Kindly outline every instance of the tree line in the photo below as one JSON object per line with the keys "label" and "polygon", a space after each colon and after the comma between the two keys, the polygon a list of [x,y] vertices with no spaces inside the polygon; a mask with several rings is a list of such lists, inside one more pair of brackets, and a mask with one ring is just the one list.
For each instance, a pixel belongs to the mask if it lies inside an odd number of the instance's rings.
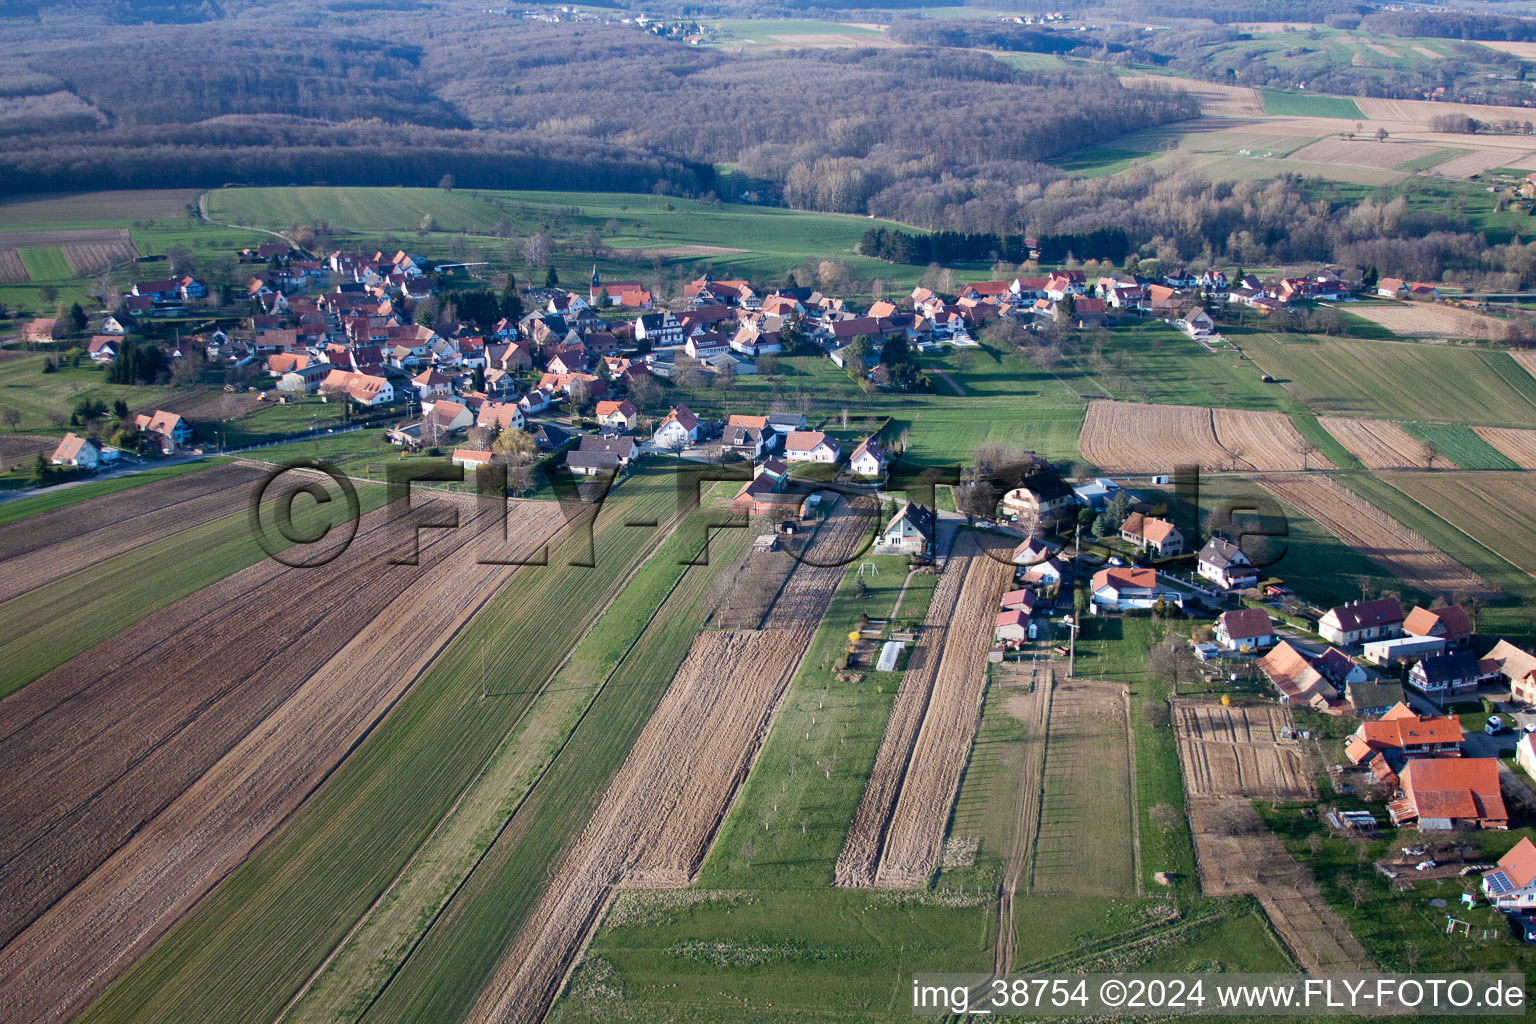
{"label": "tree line", "polygon": [[1021,263],[1034,258],[1047,263],[1059,263],[1071,258],[1122,261],[1132,252],[1131,240],[1123,228],[1104,227],[1085,232],[1045,235],[1031,239],[1024,234],[970,233],[943,231],[921,234],[883,228],[872,228],[863,235],[858,245],[860,254],[895,263],[919,265],[990,261]]}

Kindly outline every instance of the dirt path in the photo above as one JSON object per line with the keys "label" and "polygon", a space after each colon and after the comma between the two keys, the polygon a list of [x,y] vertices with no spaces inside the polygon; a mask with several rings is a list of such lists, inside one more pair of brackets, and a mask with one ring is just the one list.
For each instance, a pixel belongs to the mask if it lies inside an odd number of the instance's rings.
{"label": "dirt path", "polygon": [[1004,862],[999,911],[999,931],[994,963],[994,974],[1000,976],[1010,973],[1015,967],[1014,904],[1020,878],[1024,873],[1039,823],[1044,762],[1044,732],[1049,720],[1051,696],[1054,689],[1054,670],[1048,661],[1037,659],[1031,665],[1032,691],[1023,698],[1017,715],[1031,730],[1031,734],[1038,740],[1025,755],[1033,769],[1024,772],[1016,791],[1012,832]]}
{"label": "dirt path", "polygon": [[969,394],[947,371],[933,370],[934,375],[942,379],[953,391],[956,397],[965,397]]}

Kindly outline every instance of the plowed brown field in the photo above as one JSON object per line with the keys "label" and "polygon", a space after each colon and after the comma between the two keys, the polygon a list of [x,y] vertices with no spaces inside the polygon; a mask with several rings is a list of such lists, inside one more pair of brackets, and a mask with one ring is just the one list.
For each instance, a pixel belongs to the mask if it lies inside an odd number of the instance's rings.
{"label": "plowed brown field", "polygon": [[1492,590],[1486,581],[1430,544],[1426,539],[1325,476],[1259,476],[1255,480],[1281,500],[1319,523],[1339,540],[1370,558],[1392,575],[1427,593],[1450,595],[1458,591],[1485,592]]}
{"label": "plowed brown field", "polygon": [[0,577],[0,602],[113,556],[227,514],[244,512],[261,473],[252,467],[231,464],[184,475],[27,517],[0,526],[0,559],[6,563],[6,573]]}
{"label": "plowed brown field", "polygon": [[30,277],[17,249],[0,249],[0,285],[9,285],[29,282]]}
{"label": "plowed brown field", "polygon": [[1524,469],[1536,469],[1536,430],[1496,427],[1479,427],[1472,428],[1476,434]]}
{"label": "plowed brown field", "polygon": [[[1089,405],[1078,445],[1084,457],[1108,473],[1168,473],[1178,465],[1193,464],[1206,469],[1255,469],[1268,471],[1303,469],[1302,439],[1283,413],[1093,400]],[[1307,468],[1328,466],[1327,460],[1313,451],[1306,459]]]}
{"label": "plowed brown field", "polygon": [[123,228],[116,239],[97,241],[68,243],[61,246],[61,251],[70,268],[79,276],[90,276],[135,258],[138,254],[132,242],[129,229]]}
{"label": "plowed brown field", "polygon": [[[265,561],[175,603],[31,684],[22,700],[0,701],[0,887],[15,896],[0,907],[0,1022],[24,1022],[68,1016],[153,941],[294,809],[514,568],[477,563],[487,548],[481,530],[499,540],[501,523],[465,500],[460,531],[424,531],[419,566],[391,566],[387,560],[407,551],[411,533],[382,509],[367,515],[350,550],[319,569],[293,570]],[[510,529],[531,549],[559,526],[556,503],[522,502],[511,513]]]}
{"label": "plowed brown field", "polygon": [[901,790],[890,820],[876,878],[877,886],[896,888],[923,886],[938,868],[949,814],[980,718],[986,675],[986,657],[993,640],[990,626],[998,610],[998,601],[1011,577],[1009,566],[978,552],[970,560],[921,727],[901,784]]}
{"label": "plowed brown field", "polygon": [[1426,468],[1429,453],[1423,444],[1394,423],[1384,420],[1358,419],[1335,417],[1319,417],[1319,422],[1327,431],[1369,469],[1381,469]]}
{"label": "plowed brown field", "polygon": [[[584,942],[596,925],[615,885],[684,885],[695,871],[759,749],[783,693],[817,627],[846,566],[819,567],[797,564],[761,630],[701,633],[580,838],[556,874],[471,1013],[475,1021],[538,1021],[554,998]],[[875,510],[856,512],[843,508],[823,525],[811,543],[809,557],[817,561],[843,561],[860,548]]]}
{"label": "plowed brown field", "polygon": [[1280,729],[1290,724],[1285,710],[1272,707],[1226,707],[1211,702],[1176,701],[1173,715],[1186,790],[1193,796],[1239,796],[1272,800],[1305,799],[1314,792],[1305,772],[1299,747],[1294,740],[1281,740]]}
{"label": "plowed brown field", "polygon": [[952,622],[961,587],[965,581],[971,555],[951,556],[931,598],[923,629],[911,653],[879,747],[835,871],[836,884],[843,886],[873,886],[887,831],[932,693],[944,650],[948,627]]}
{"label": "plowed brown field", "polygon": [[40,435],[18,434],[0,435],[0,469],[9,469],[13,467],[32,463],[39,452],[51,454],[59,443],[59,439]]}

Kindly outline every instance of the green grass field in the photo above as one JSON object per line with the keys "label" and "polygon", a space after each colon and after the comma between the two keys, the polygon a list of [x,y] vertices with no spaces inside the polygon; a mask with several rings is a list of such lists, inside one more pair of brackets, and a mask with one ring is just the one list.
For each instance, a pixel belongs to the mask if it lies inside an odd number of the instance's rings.
{"label": "green grass field", "polygon": [[1363,114],[1353,99],[1345,97],[1297,93],[1280,90],[1262,88],[1258,90],[1265,114],[1305,117],[1324,117],[1346,119],[1363,119]]}
{"label": "green grass field", "polygon": [[1461,469],[1478,470],[1520,470],[1520,466],[1484,440],[1469,427],[1458,424],[1406,422],[1401,425],[1407,433],[1435,449]]}
{"label": "green grass field", "polygon": [[175,392],[170,386],[137,386],[108,384],[101,367],[86,361],[78,368],[64,365],[55,373],[45,373],[44,368],[49,356],[37,351],[4,361],[4,372],[0,376],[0,408],[15,408],[22,416],[17,428],[21,432],[61,435],[68,425],[54,426],[53,417],[67,417],[76,404],[85,400],[98,400],[110,408],[117,400],[125,401],[133,411],[150,410]]}
{"label": "green grass field", "polygon": [[1106,394],[1121,400],[1291,412],[1304,411],[1302,405],[1278,386],[1261,381],[1263,371],[1243,354],[1225,350],[1210,353],[1192,339],[1160,321],[1143,321],[1110,331],[1102,347],[1102,358],[1096,358],[1089,347],[1057,372],[1082,394]]}
{"label": "green grass field", "polygon": [[[887,618],[907,576],[906,558],[880,555],[851,564],[785,697],[755,766],[701,871],[698,885],[707,888],[809,888],[832,885],[835,865],[876,755],[902,673],[857,672],[858,681],[839,681],[834,662],[843,654],[848,634],[859,626],[860,616]],[[914,576],[901,606],[900,620],[922,619],[938,577],[922,574]],[[864,574],[865,597],[856,596],[859,563],[874,563],[879,575]],[[817,765],[830,766],[835,756],[836,765],[829,779]]]}
{"label": "green grass field", "polygon": [[1100,145],[1074,151],[1051,161],[1053,165],[1069,173],[1088,178],[1105,177],[1159,155],[1156,150],[1145,150],[1109,145]]}
{"label": "green grass field", "polygon": [[1491,425],[1536,426],[1536,381],[1506,353],[1457,346],[1396,343],[1244,331],[1231,336],[1264,372],[1274,375],[1293,397],[1319,414]]}
{"label": "green grass field", "polygon": [[[642,470],[614,491],[596,528],[597,571],[568,568],[565,556],[581,553],[585,545],[550,551],[550,567],[520,571],[517,585],[501,588],[439,655],[389,716],[275,835],[229,876],[104,994],[82,1019],[135,1021],[203,1019],[274,1019],[293,993],[295,981],[312,973],[404,865],[512,729],[585,628],[597,617],[661,538],[656,530],[638,531],[624,523],[650,517],[666,523],[676,503],[671,474]],[[623,757],[625,729],[638,729],[648,713],[644,688],[617,687],[618,717],[593,740],[614,745],[605,756]],[[554,790],[560,801],[587,801],[605,776],[594,751],[588,775],[579,748],[577,777]],[[486,639],[491,683],[504,693],[482,705],[467,696],[480,688],[480,640]],[[461,992],[474,972],[469,965],[437,976],[441,984]],[[541,879],[548,855],[524,862]],[[567,805],[568,815],[570,829],[586,820],[574,805]],[[545,832],[542,839],[558,844],[566,833]],[[246,954],[255,947],[263,951],[259,967]]]}

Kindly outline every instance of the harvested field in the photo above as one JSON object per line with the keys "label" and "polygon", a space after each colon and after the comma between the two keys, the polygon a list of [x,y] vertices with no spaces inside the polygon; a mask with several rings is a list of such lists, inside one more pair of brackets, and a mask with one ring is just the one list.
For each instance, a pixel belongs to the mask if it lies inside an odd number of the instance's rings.
{"label": "harvested field", "polygon": [[1203,894],[1209,895],[1254,894],[1297,963],[1310,972],[1373,971],[1376,966],[1321,896],[1308,870],[1292,858],[1278,838],[1264,828],[1252,806],[1251,800],[1305,798],[1313,792],[1301,762],[1299,746],[1279,739],[1279,728],[1290,721],[1285,709],[1270,707],[1237,708],[1177,699],[1173,707],[1175,728]]}
{"label": "harvested field", "polygon": [[118,239],[61,244],[61,250],[70,268],[77,276],[90,276],[133,259],[139,256],[127,228],[120,228]]}
{"label": "harvested field", "polygon": [[207,423],[242,417],[264,406],[257,392],[226,392],[219,388],[190,389],[186,394],[179,393],[159,404],[157,408],[177,413],[192,422]]}
{"label": "harvested field", "polygon": [[911,652],[869,776],[859,802],[835,871],[836,885],[870,887],[874,882],[887,829],[930,701],[944,649],[947,628],[952,622],[971,556],[952,556],[932,595],[923,628]]}
{"label": "harvested field", "polygon": [[1461,115],[1483,121],[1496,121],[1513,120],[1522,124],[1531,117],[1532,111],[1527,108],[1518,107],[1362,97],[1355,97],[1356,104],[1367,119],[1416,123],[1427,127],[1433,117],[1449,115]]}
{"label": "harvested field", "polygon": [[1331,417],[1319,417],[1319,423],[1352,454],[1356,456],[1366,467],[1373,470],[1384,469],[1423,468],[1427,465],[1428,451],[1424,445],[1396,424],[1386,420]]}
{"label": "harvested field", "polygon": [[1361,553],[1394,576],[1427,594],[1450,594],[1457,592],[1487,592],[1493,589],[1481,577],[1434,547],[1423,537],[1328,478],[1312,475],[1271,475],[1254,479],[1281,500],[1319,523],[1343,543]]}
{"label": "harvested field", "polygon": [[1313,794],[1296,740],[1281,740],[1281,728],[1290,724],[1286,710],[1276,707],[1228,707],[1205,701],[1177,700],[1173,707],[1173,719],[1186,791],[1190,796],[1241,797],[1275,800],[1304,799]]}
{"label": "harvested field", "polygon": [[57,193],[0,199],[0,226],[11,228],[33,224],[110,222],[115,221],[123,223],[153,219],[186,217],[186,205],[197,202],[200,189],[166,189],[162,190],[118,190],[78,193]]}
{"label": "harvested field", "polygon": [[1527,574],[1536,576],[1536,476],[1522,471],[1493,472],[1397,473],[1382,475],[1382,479],[1458,531]]}
{"label": "harvested field", "polygon": [[[442,497],[461,505],[462,529],[422,533],[420,567],[387,564],[413,544],[413,531],[391,523],[384,508],[366,516],[355,543],[339,559],[320,569],[290,570],[268,560],[181,600],[33,683],[23,700],[0,701],[3,825],[0,829],[0,885],[19,896],[0,909],[1,1020],[21,1022],[69,1016],[95,995],[288,815],[405,690],[439,649],[515,569],[477,562],[500,535],[500,518],[480,510],[471,498]],[[543,542],[560,518],[555,503],[519,502],[509,523],[526,550]],[[311,609],[300,630],[294,623],[295,609]]]}
{"label": "harvested field", "polygon": [[1067,892],[1132,895],[1137,891],[1137,860],[1126,700],[1120,684],[1080,680],[1060,680],[1051,697],[1051,712],[1046,740],[1043,797],[1031,882],[1033,891]]}
{"label": "harvested field", "polygon": [[1388,169],[1393,169],[1404,163],[1429,156],[1439,151],[1441,147],[1420,143],[1381,141],[1363,138],[1352,140],[1330,138],[1321,140],[1296,151],[1289,156],[1294,159],[1327,164],[1341,164]]}
{"label": "harvested field", "polygon": [[[1078,446],[1085,458],[1109,473],[1171,472],[1175,466],[1192,463],[1207,468],[1245,468],[1263,470],[1303,469],[1303,440],[1283,413],[1094,400],[1089,404]],[[1305,465],[1315,467],[1328,464],[1320,454],[1309,453]]]}
{"label": "harvested field", "polygon": [[1229,461],[1237,468],[1249,467],[1263,470],[1314,468],[1331,468],[1331,463],[1321,453],[1308,449],[1304,463],[1302,449],[1308,446],[1284,413],[1225,409],[1214,409],[1211,414],[1217,443],[1229,453]]}
{"label": "harvested field", "polygon": [[[115,227],[0,231],[0,244],[7,248],[23,249],[32,248],[43,248],[68,245],[116,245],[128,237],[128,229]],[[4,224],[4,207],[0,205],[0,225]]]}
{"label": "harvested field", "polygon": [[0,249],[0,285],[9,285],[25,283],[29,281],[30,277],[17,249]]}
{"label": "harvested field", "polygon": [[[843,565],[816,566],[798,563],[760,631],[719,631],[700,634],[579,840],[559,868],[469,1016],[472,1020],[530,1022],[540,1020],[599,920],[615,886],[684,886],[695,872],[756,755],[786,687],[846,569]],[[844,561],[860,548],[877,508],[855,510],[843,507],[821,526],[807,551],[811,560],[835,563]],[[729,675],[721,675],[721,664],[732,665]]]}
{"label": "harvested field", "polygon": [[1217,799],[1191,796],[1188,802],[1192,832],[1196,847],[1202,892],[1207,895],[1251,894],[1257,897],[1268,918],[1296,962],[1308,973],[1371,973],[1378,968],[1350,932],[1346,923],[1328,906],[1306,866],[1298,864],[1275,835],[1267,830],[1246,798]]}
{"label": "harvested field", "polygon": [[1528,350],[1519,350],[1508,353],[1530,376],[1536,377],[1536,351]]}
{"label": "harvested field", "polygon": [[1124,86],[1174,90],[1187,92],[1197,98],[1202,116],[1247,118],[1264,116],[1261,102],[1254,89],[1159,75],[1127,75],[1118,80]]}
{"label": "harvested field", "polygon": [[263,475],[253,467],[229,464],[136,488],[0,525],[0,561],[6,562],[7,572],[0,580],[0,602],[109,558],[225,514],[245,512],[252,494],[251,488]]}
{"label": "harvested field", "polygon": [[1516,428],[1478,426],[1472,428],[1476,434],[1518,465],[1523,469],[1536,469],[1536,431]]}
{"label": "harvested field", "polygon": [[1478,340],[1503,339],[1508,326],[1501,320],[1470,310],[1426,302],[1385,304],[1361,303],[1348,307],[1350,312],[1386,329],[1399,337],[1410,338],[1464,338]]}
{"label": "harvested field", "polygon": [[1494,149],[1481,149],[1470,151],[1464,151],[1434,166],[1433,173],[1446,177],[1467,178],[1497,167],[1508,166],[1511,158],[1507,151]]}
{"label": "harvested field", "polygon": [[945,832],[960,780],[979,722],[986,679],[986,657],[992,641],[989,626],[996,614],[999,600],[1011,578],[1010,567],[979,551],[971,556],[927,706],[886,832],[874,884],[887,888],[923,887],[939,868]]}
{"label": "harvested field", "polygon": [[771,552],[752,552],[730,582],[729,587],[711,623],[714,627],[728,629],[759,629],[785,582],[796,564],[796,559],[787,551],[783,549]]}
{"label": "harvested field", "polygon": [[1445,59],[1443,54],[1428,48],[1421,45],[1415,45],[1410,48],[1416,53],[1427,58],[1437,60],[1441,60]]}
{"label": "harvested field", "polygon": [[[6,433],[0,436],[0,469],[7,469],[32,463],[39,452],[51,454],[59,443],[59,438],[37,435]],[[0,555],[0,561],[5,556]]]}

